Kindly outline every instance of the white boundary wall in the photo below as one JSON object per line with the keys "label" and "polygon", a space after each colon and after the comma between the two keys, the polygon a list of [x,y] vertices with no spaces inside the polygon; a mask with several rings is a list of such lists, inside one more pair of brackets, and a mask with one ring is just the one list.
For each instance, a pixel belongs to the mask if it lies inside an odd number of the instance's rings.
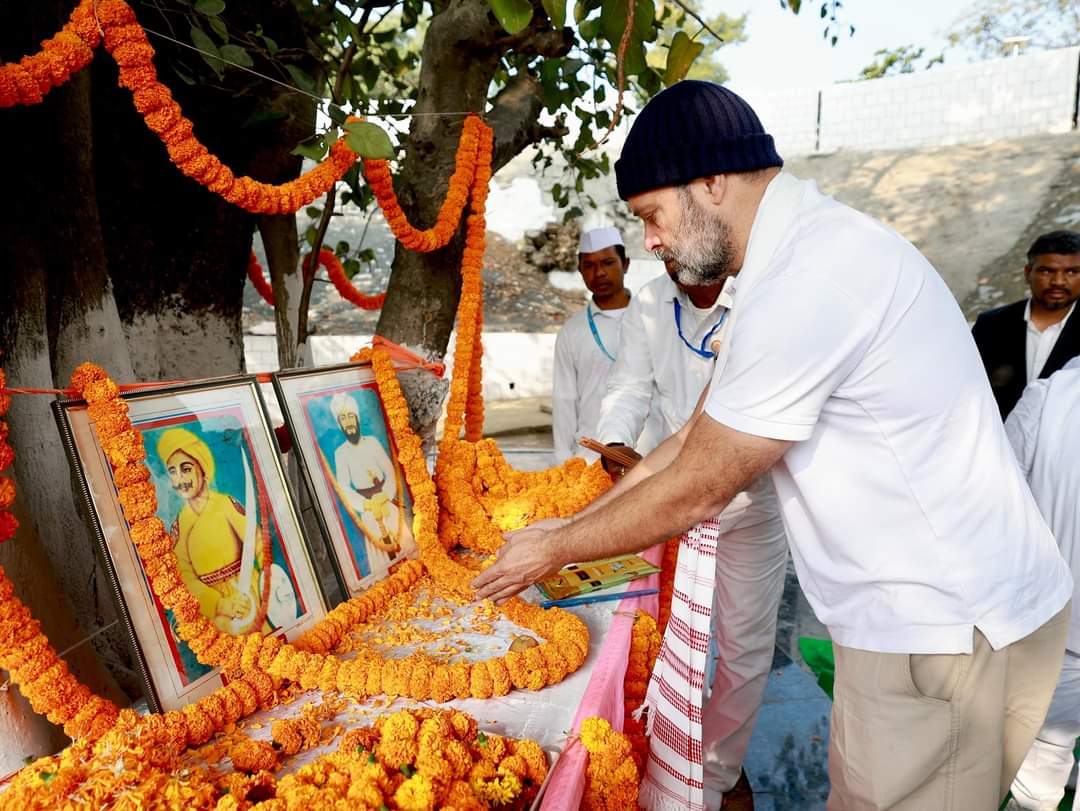
{"label": "white boundary wall", "polygon": [[775,136],[781,155],[802,155],[841,149],[870,150],[946,145],[1069,131],[1075,124],[1080,46],[1053,50],[866,81],[841,83],[818,89],[757,92],[750,88],[736,88],[758,112],[767,130]]}

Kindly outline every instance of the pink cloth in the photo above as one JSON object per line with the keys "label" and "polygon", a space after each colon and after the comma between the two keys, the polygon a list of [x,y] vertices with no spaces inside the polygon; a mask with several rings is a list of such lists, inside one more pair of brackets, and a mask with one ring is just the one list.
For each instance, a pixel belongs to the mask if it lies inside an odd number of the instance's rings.
{"label": "pink cloth", "polygon": [[[657,594],[640,597],[627,598],[620,601],[605,636],[585,692],[579,704],[572,728],[576,737],[583,720],[592,717],[600,717],[608,720],[616,730],[622,730],[624,718],[624,682],[630,647],[634,614],[639,608],[656,617],[659,603]],[[542,800],[541,811],[578,811],[584,793],[587,751],[575,736],[566,745],[557,763]],[[659,544],[642,553],[642,557],[658,567],[662,561],[664,545]],[[655,574],[633,582],[632,589],[658,588],[659,576]]]}

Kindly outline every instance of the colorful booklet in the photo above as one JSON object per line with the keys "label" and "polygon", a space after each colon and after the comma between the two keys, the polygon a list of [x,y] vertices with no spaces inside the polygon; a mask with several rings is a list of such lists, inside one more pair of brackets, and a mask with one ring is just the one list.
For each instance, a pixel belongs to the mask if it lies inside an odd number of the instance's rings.
{"label": "colorful booklet", "polygon": [[537,585],[548,599],[557,600],[585,594],[631,581],[661,571],[638,555],[630,554],[594,561],[570,565],[560,570],[558,574],[540,581]]}

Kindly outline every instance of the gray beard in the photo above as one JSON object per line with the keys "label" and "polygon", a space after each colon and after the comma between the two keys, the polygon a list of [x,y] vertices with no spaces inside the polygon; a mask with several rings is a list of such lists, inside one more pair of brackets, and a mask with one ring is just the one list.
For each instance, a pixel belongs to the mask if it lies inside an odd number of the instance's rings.
{"label": "gray beard", "polygon": [[710,217],[693,199],[688,188],[682,187],[678,190],[683,214],[678,233],[677,244],[668,250],[658,249],[654,252],[659,260],[672,263],[676,281],[685,286],[700,286],[716,284],[734,274],[735,250],[730,227],[722,220]]}

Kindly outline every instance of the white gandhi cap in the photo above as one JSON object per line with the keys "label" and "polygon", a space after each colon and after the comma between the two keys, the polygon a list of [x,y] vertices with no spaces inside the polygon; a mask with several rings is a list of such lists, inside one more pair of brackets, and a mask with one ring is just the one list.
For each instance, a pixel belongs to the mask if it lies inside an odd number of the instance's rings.
{"label": "white gandhi cap", "polygon": [[613,227],[600,227],[581,233],[579,248],[579,253],[592,253],[614,245],[625,245],[618,230]]}

